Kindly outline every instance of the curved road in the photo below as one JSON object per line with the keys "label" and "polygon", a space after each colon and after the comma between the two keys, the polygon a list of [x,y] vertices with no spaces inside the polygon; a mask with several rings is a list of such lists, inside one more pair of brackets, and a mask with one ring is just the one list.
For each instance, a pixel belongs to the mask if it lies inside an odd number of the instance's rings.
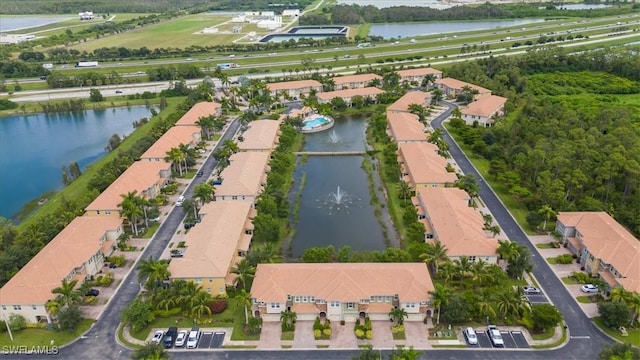
{"label": "curved road", "polygon": [[[445,140],[450,144],[450,153],[465,174],[472,174],[479,180],[480,196],[511,240],[526,246],[531,250],[534,267],[533,273],[548,297],[563,314],[569,330],[570,340],[564,347],[553,350],[493,350],[489,349],[465,350],[433,349],[426,352],[422,359],[448,359],[483,360],[488,359],[505,360],[594,359],[604,346],[612,341],[599,331],[585,315],[575,300],[531,244],[526,235],[443,127]],[[120,288],[108,304],[98,321],[87,334],[75,342],[61,349],[59,354],[60,358],[109,359],[129,359],[132,352],[117,343],[116,334],[123,308],[137,296],[140,290],[140,285],[137,281],[138,270],[134,268],[123,281]],[[262,351],[252,350],[238,351],[190,351],[172,352],[171,359],[229,359],[290,360],[305,359],[312,360],[349,359],[360,352],[356,350],[330,350],[309,349],[305,350],[284,350]],[[143,254],[143,258],[153,257],[158,259],[185,215],[182,207],[176,207],[162,224],[154,238]],[[433,128],[442,128],[442,121],[449,117],[455,105],[445,102],[449,109],[432,121]],[[231,138],[240,125],[235,119],[220,140],[219,145],[226,139]],[[217,163],[211,155],[202,167],[203,171],[209,175]],[[184,193],[188,198],[192,193],[195,185],[203,181],[207,177],[196,177]],[[47,359],[51,356],[29,355],[30,359]],[[24,357],[15,355],[7,355],[3,359]]]}

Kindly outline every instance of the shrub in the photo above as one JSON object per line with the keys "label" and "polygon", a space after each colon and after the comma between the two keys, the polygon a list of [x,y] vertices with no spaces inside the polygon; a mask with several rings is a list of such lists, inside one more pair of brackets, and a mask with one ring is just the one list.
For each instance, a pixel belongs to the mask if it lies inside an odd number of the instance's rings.
{"label": "shrub", "polygon": [[332,332],[333,331],[329,328],[324,328],[326,329],[322,330],[322,334],[327,337],[330,337]]}
{"label": "shrub", "polygon": [[371,340],[372,338],[372,330],[367,330],[366,333],[366,339]]}
{"label": "shrub", "polygon": [[184,241],[180,241],[177,246],[179,248],[183,248],[185,247],[185,243]]}
{"label": "shrub", "polygon": [[225,299],[215,299],[209,306],[211,310],[212,314],[219,314],[225,311],[228,305],[228,301]]}
{"label": "shrub", "polygon": [[404,325],[395,325],[397,326],[392,326],[391,329],[392,333],[403,333],[405,330]]}
{"label": "shrub", "polygon": [[355,332],[356,337],[359,339],[364,339],[365,337],[365,333],[364,331],[360,329],[356,329]]}
{"label": "shrub", "polygon": [[156,315],[159,317],[166,318],[178,315],[181,313],[181,308],[178,307],[167,310],[158,310],[156,311]]}
{"label": "shrub", "polygon": [[317,317],[316,318],[313,325],[313,329],[316,330],[322,330],[323,327],[320,321],[320,319],[321,318]]}
{"label": "shrub", "polygon": [[570,254],[564,254],[556,257],[558,263],[561,264],[571,264],[573,261],[573,256]]}
{"label": "shrub", "polygon": [[107,258],[107,261],[113,264],[117,267],[119,267],[123,266],[126,262],[126,260],[124,256],[120,255],[118,256],[112,256]]}
{"label": "shrub", "polygon": [[14,331],[23,330],[26,326],[26,320],[24,316],[17,314],[12,313],[9,318],[9,328]]}
{"label": "shrub", "polygon": [[317,339],[321,338],[322,335],[322,331],[318,329],[315,329],[314,332],[314,338]]}
{"label": "shrub", "polygon": [[341,320],[340,323],[340,325],[344,326],[345,324],[345,320]]}
{"label": "shrub", "polygon": [[106,287],[110,286],[113,282],[114,278],[113,272],[109,272],[103,276],[98,276],[96,280],[97,285],[99,286]]}

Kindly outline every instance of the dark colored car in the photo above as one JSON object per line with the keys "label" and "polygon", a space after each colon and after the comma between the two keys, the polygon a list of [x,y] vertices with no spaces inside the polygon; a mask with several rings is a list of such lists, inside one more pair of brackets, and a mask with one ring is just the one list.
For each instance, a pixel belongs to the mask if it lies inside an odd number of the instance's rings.
{"label": "dark colored car", "polygon": [[203,171],[198,171],[196,175],[198,177],[204,176],[203,175]]}
{"label": "dark colored car", "polygon": [[95,289],[92,288],[92,289],[87,290],[86,295],[87,296],[98,296],[99,294],[99,290]]}
{"label": "dark colored car", "polygon": [[175,340],[177,336],[177,327],[170,327],[165,334],[163,338],[163,345],[165,348],[169,348],[173,347]]}

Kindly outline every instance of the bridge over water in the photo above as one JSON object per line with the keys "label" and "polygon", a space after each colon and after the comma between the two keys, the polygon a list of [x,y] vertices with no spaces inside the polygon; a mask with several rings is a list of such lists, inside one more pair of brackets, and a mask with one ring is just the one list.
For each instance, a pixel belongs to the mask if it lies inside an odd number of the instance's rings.
{"label": "bridge over water", "polygon": [[295,155],[320,156],[342,156],[361,155],[365,155],[367,152],[363,150],[358,150],[360,151],[329,151],[325,152],[321,151],[310,151],[294,152]]}

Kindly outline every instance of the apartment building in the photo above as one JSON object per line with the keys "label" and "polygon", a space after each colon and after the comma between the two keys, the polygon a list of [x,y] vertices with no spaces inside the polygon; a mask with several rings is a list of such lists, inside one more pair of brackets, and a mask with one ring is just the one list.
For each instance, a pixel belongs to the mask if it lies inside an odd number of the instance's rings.
{"label": "apartment building", "polygon": [[222,201],[229,200],[236,201],[247,201],[253,206],[258,195],[262,193],[270,167],[268,165],[270,158],[270,152],[245,151],[233,154],[229,159],[230,164],[221,172],[220,177],[223,183],[215,186],[215,201]]}
{"label": "apartment building", "polygon": [[264,151],[271,152],[277,147],[280,133],[279,129],[281,122],[280,120],[257,120],[249,123],[248,128],[238,139],[238,143],[237,143],[239,151]]}
{"label": "apartment building", "polygon": [[186,145],[193,148],[201,141],[201,130],[199,126],[185,125],[181,126],[174,126],[166,131],[146,152],[141,155],[141,160],[150,161],[164,161],[168,157],[167,153],[173,148],[179,147],[181,145]]}
{"label": "apartment building", "polygon": [[288,310],[295,312],[298,320],[312,320],[319,316],[334,321],[344,320],[354,323],[359,317],[368,316],[373,320],[388,320],[390,311],[395,307],[404,308],[409,315],[406,321],[422,321],[427,315],[431,315],[431,297],[429,293],[434,287],[425,263],[331,263],[323,264],[301,263],[288,263],[284,264],[258,264],[251,290],[254,314],[266,321],[279,321],[281,312]]}
{"label": "apartment building", "polygon": [[425,188],[440,187],[454,187],[458,178],[455,172],[448,172],[446,168],[448,163],[447,159],[439,155],[437,145],[424,141],[422,142],[407,142],[398,144],[398,161],[401,166],[401,170],[403,179],[413,190],[418,191]]}
{"label": "apartment building", "polygon": [[476,100],[470,103],[467,107],[460,110],[462,118],[468,126],[476,123],[480,126],[487,127],[493,125],[497,117],[504,115],[505,102],[509,99],[495,95],[481,96]]}

